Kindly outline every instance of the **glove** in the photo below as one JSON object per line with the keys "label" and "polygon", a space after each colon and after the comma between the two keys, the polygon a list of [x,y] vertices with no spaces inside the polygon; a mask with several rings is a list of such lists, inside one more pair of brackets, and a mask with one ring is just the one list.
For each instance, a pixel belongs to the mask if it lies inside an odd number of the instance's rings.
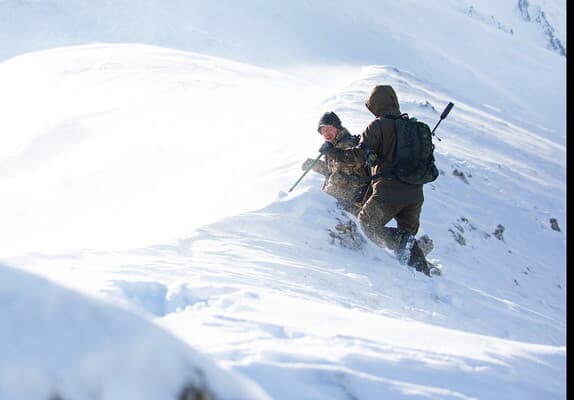
{"label": "glove", "polygon": [[327,141],[325,141],[318,151],[322,154],[328,154],[332,149],[333,151],[334,146],[331,142]]}
{"label": "glove", "polygon": [[378,160],[377,154],[373,152],[369,152],[366,157],[366,165],[370,167],[373,167],[377,165],[377,158]]}

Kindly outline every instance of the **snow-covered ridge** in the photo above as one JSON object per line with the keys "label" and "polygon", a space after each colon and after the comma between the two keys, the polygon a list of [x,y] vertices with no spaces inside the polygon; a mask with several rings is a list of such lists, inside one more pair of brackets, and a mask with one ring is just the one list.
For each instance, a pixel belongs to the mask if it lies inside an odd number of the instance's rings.
{"label": "snow-covered ridge", "polygon": [[[108,300],[154,321],[224,367],[248,376],[274,398],[291,399],[294,386],[301,399],[327,399],[344,395],[363,399],[408,398],[416,393],[429,397],[460,398],[508,398],[508,392],[500,388],[514,387],[511,398],[561,396],[565,380],[565,146],[552,118],[544,128],[477,102],[469,102],[433,87],[428,81],[396,66],[371,65],[353,72],[352,78],[335,90],[296,76],[213,57],[140,45],[91,45],[52,50],[18,57],[0,65],[0,76],[13,95],[1,99],[12,110],[0,131],[20,133],[1,137],[8,144],[2,158],[3,209],[15,210],[13,215],[3,215],[2,243],[13,244],[2,253],[2,261]],[[443,276],[430,279],[399,264],[391,255],[364,240],[357,251],[342,246],[336,234],[337,223],[352,224],[355,220],[338,209],[333,199],[320,191],[321,177],[311,174],[288,196],[285,191],[301,173],[300,165],[322,142],[315,129],[317,115],[327,109],[335,110],[354,134],[372,118],[362,104],[370,88],[381,82],[395,85],[404,111],[432,125],[448,100],[457,104],[437,133],[436,152],[442,176],[427,188],[421,233],[428,233],[436,243],[431,258],[443,271]],[[139,244],[109,247],[125,237]],[[53,144],[51,155],[42,153],[43,143]],[[556,218],[559,230],[552,227],[550,218]],[[33,109],[36,119],[25,118]]]}
{"label": "snow-covered ridge", "polygon": [[544,47],[562,56],[566,57],[566,23],[565,16],[560,14],[560,8],[565,6],[565,2],[545,2],[522,0],[518,0],[514,8],[509,7],[509,2],[504,4],[483,4],[470,1],[461,2],[465,7],[460,10],[470,17],[495,28],[507,34],[521,36],[523,40],[530,40],[534,42],[542,42]]}
{"label": "snow-covered ridge", "polygon": [[[564,121],[563,97],[558,94],[565,85],[565,78],[558,72],[566,60],[556,54],[548,54],[547,39],[536,24],[523,19],[515,1],[502,2],[458,0],[434,0],[430,1],[406,0],[400,3],[369,0],[355,4],[347,0],[334,1],[326,8],[322,2],[302,0],[262,2],[256,0],[246,0],[240,4],[231,0],[222,0],[206,6],[200,2],[181,1],[163,2],[157,0],[102,2],[59,0],[26,2],[6,0],[0,3],[0,16],[3,20],[0,36],[0,60],[26,52],[62,46],[99,42],[151,44],[223,57],[253,64],[274,67],[338,64],[367,65],[395,65],[433,84],[438,89],[466,87],[457,94],[467,101],[472,99],[501,109],[498,98],[514,96],[512,107],[501,110],[506,114],[530,115],[535,124],[545,125],[538,119],[561,112],[554,120]],[[554,31],[554,36],[565,44],[565,0],[529,1],[529,10],[543,10]],[[470,6],[479,15],[494,19],[513,30],[513,36],[466,14]],[[524,68],[511,68],[509,64],[521,64]],[[533,79],[525,71],[529,71],[539,79]]]}
{"label": "snow-covered ridge", "polygon": [[[566,4],[564,0],[495,1],[487,0],[320,1],[312,0],[237,1],[141,0],[0,0],[0,259],[0,276],[0,400],[49,400],[150,398],[179,399],[187,383],[206,388],[216,399],[271,398],[279,400],[388,399],[563,399],[566,392],[566,58],[547,46],[554,38],[566,49]],[[333,198],[321,192],[322,177],[309,173],[291,194],[285,192],[302,173],[303,159],[316,156],[322,140],[316,130],[317,117],[325,111],[335,110],[352,133],[359,134],[372,117],[362,103],[373,85],[386,83],[396,87],[402,110],[432,126],[449,100],[456,106],[437,131],[436,155],[441,177],[426,187],[420,235],[427,234],[435,241],[430,258],[443,273],[430,279],[397,262],[393,255],[365,240],[355,219],[338,208]]]}
{"label": "snow-covered ridge", "polygon": [[[537,24],[547,39],[547,47],[552,50],[565,57],[566,57],[566,39],[564,35],[557,34],[556,29],[548,19],[547,14],[540,5],[536,5],[532,6],[528,0],[518,0],[518,7],[522,16],[526,21],[531,22],[531,21]],[[564,26],[564,33],[565,31],[565,24]]]}
{"label": "snow-covered ridge", "polygon": [[[473,0],[428,1],[425,5],[415,0],[404,1],[401,5],[371,0],[351,5],[347,0],[336,0],[327,8],[322,2],[297,0],[262,3],[254,0],[246,0],[239,4],[231,0],[222,0],[206,6],[198,2],[180,1],[163,2],[158,0],[135,1],[127,0],[94,3],[89,1],[53,0],[32,1],[2,0],[0,4],[0,15],[3,28],[0,42],[17,41],[14,45],[4,47],[0,59],[16,55],[15,51],[32,51],[72,44],[82,44],[96,41],[146,43],[181,49],[235,57],[258,57],[254,44],[264,49],[270,59],[277,59],[282,52],[293,54],[296,58],[315,56],[324,59],[329,52],[339,52],[336,46],[322,47],[328,43],[340,43],[341,50],[350,51],[347,45],[354,38],[365,40],[364,31],[372,32],[373,40],[380,31],[380,26],[405,19],[419,20],[417,13],[426,17],[424,23],[430,26],[437,23],[441,16],[448,19],[452,10],[461,11],[497,28],[544,47],[551,43],[565,49],[566,34],[565,0],[519,0],[500,2]],[[301,40],[291,40],[294,34]],[[265,31],[265,37],[257,33]]]}

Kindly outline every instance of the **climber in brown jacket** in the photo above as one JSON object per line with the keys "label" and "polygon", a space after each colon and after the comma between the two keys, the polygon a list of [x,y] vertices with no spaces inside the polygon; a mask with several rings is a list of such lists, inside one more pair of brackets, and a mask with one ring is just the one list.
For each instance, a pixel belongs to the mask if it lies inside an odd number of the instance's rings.
{"label": "climber in brown jacket", "polygon": [[[373,88],[365,103],[366,107],[376,118],[372,120],[362,134],[358,145],[350,149],[340,149],[325,143],[319,150],[330,158],[344,164],[365,163],[371,167],[373,178],[372,184],[372,192],[358,213],[358,219],[366,235],[376,244],[396,251],[399,257],[418,270],[429,275],[431,265],[426,261],[425,256],[414,237],[419,230],[422,207],[424,201],[423,186],[406,183],[394,178],[376,177],[385,162],[393,159],[396,145],[396,133],[393,119],[384,117],[399,117],[401,113],[397,96],[393,88],[388,85],[380,85]],[[396,222],[397,228],[385,227],[393,218]]]}

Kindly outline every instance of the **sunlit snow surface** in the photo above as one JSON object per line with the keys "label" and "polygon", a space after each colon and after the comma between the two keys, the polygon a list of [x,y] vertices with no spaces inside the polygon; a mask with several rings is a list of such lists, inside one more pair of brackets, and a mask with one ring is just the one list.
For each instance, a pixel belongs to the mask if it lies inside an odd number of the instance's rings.
{"label": "sunlit snow surface", "polygon": [[[444,44],[450,52],[432,60],[424,55],[439,54],[422,40],[426,30],[412,31],[407,56],[350,62],[355,51],[338,48],[339,62],[328,62],[265,67],[194,52],[139,44],[93,44],[44,50],[0,62],[0,258],[0,263],[20,270],[0,266],[0,399],[43,399],[58,393],[65,398],[175,398],[187,381],[203,382],[222,398],[266,398],[282,399],[397,398],[488,399],[565,398],[566,386],[566,233],[565,59],[546,49],[532,38],[503,32],[486,19],[465,15],[466,5],[452,1],[448,19],[455,27],[472,20],[461,37]],[[449,100],[456,106],[437,131],[436,155],[441,177],[427,186],[420,233],[433,237],[435,248],[429,257],[443,273],[431,279],[399,264],[390,253],[365,241],[359,251],[342,247],[331,237],[337,223],[355,219],[339,209],[332,198],[321,192],[322,177],[309,173],[293,192],[286,192],[302,173],[300,165],[306,157],[315,157],[321,142],[315,126],[322,111],[335,110],[351,133],[358,134],[372,118],[362,103],[375,84],[393,84],[404,111],[434,126]],[[461,68],[460,61],[475,57],[489,46],[491,55],[520,55],[520,61],[506,61],[485,69],[486,61]],[[396,51],[404,32],[390,24],[388,46]],[[436,76],[413,67],[415,55],[426,59]],[[465,50],[466,38],[489,38]],[[475,7],[489,16],[489,1]],[[234,45],[256,52],[238,37]],[[286,45],[300,52],[300,42],[294,39]],[[549,219],[556,218],[561,230],[553,230]],[[360,21],[364,16],[361,6],[353,15]],[[0,2],[0,13],[15,2]],[[312,7],[300,26],[318,10]],[[349,16],[346,27],[357,29]],[[432,35],[447,35],[438,28]]]}

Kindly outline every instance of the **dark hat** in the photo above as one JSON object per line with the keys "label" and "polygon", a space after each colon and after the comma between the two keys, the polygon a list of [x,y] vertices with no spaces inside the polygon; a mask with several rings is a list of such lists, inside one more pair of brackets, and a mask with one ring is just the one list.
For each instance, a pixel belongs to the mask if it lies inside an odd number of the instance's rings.
{"label": "dark hat", "polygon": [[334,126],[339,129],[343,128],[342,127],[341,122],[338,116],[333,112],[325,112],[320,119],[318,125],[318,131],[320,131],[321,126]]}

